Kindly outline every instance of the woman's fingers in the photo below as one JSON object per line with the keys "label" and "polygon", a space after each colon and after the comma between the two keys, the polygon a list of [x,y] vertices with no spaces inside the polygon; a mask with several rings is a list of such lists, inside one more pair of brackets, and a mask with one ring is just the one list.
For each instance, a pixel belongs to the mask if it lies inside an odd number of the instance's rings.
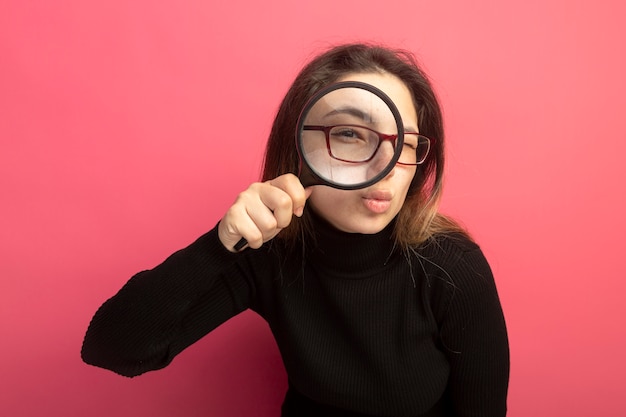
{"label": "woman's fingers", "polygon": [[310,192],[305,191],[297,177],[292,174],[287,174],[263,183],[254,183],[248,189],[241,193],[222,219],[218,228],[219,237],[223,245],[231,251],[241,238],[245,239],[250,247],[258,248],[265,242],[276,236],[281,230],[289,225],[294,214],[300,216]]}
{"label": "woman's fingers", "polygon": [[290,197],[291,213],[299,217],[301,216],[307,199],[310,194],[310,190],[305,190],[300,181],[294,174],[285,174],[267,182],[270,183],[269,184],[282,190]]}

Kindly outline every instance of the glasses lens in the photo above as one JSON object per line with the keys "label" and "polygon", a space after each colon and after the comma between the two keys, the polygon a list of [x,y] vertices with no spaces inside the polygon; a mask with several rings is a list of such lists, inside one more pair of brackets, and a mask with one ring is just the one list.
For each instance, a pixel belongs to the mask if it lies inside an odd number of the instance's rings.
{"label": "glasses lens", "polygon": [[428,154],[430,150],[430,141],[429,139],[425,137],[420,135],[419,137],[418,135],[418,146],[416,154],[416,163],[419,164],[423,163],[428,155]]}
{"label": "glasses lens", "polygon": [[341,125],[332,127],[329,131],[328,139],[329,143],[330,151],[333,157],[349,162],[361,162],[368,161],[374,154],[378,146],[379,138],[377,133],[365,127],[353,125]]}
{"label": "glasses lens", "polygon": [[404,145],[398,162],[402,164],[415,165],[423,163],[428,155],[430,147],[430,140],[423,136],[406,132],[405,131]]}

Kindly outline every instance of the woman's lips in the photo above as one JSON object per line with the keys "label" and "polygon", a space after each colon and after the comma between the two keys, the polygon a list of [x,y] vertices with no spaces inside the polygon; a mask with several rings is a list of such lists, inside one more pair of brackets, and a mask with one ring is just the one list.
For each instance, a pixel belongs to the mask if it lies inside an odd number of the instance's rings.
{"label": "woman's lips", "polygon": [[380,214],[385,212],[389,209],[391,205],[392,197],[391,193],[387,191],[371,191],[366,194],[363,197],[364,204],[366,208],[375,213]]}

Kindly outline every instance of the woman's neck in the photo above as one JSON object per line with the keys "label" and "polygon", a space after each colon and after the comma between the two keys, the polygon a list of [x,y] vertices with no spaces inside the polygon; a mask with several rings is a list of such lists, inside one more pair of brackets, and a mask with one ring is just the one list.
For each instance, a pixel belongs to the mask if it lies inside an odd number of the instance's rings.
{"label": "woman's neck", "polygon": [[385,266],[394,254],[399,251],[394,251],[393,231],[395,224],[395,219],[380,232],[373,234],[350,233],[341,231],[337,229],[319,215],[312,213],[311,217],[315,235],[315,241],[309,245],[306,252],[308,262],[314,262],[318,266],[348,275],[361,275],[365,272],[372,272]]}

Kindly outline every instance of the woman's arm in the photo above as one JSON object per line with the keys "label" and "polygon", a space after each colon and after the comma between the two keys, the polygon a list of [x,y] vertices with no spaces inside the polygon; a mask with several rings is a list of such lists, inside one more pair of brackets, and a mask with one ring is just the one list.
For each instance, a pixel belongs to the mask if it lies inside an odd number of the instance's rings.
{"label": "woman's arm", "polygon": [[506,415],[509,374],[509,349],[507,332],[504,318],[491,269],[479,248],[464,252],[461,259],[448,271],[454,285],[449,288],[451,292],[448,306],[441,328],[441,339],[450,363],[450,373],[448,390],[456,416],[502,417]]}
{"label": "woman's arm", "polygon": [[172,255],[162,264],[151,270],[138,273],[113,297],[103,304],[92,320],[83,343],[82,358],[87,363],[109,369],[126,376],[133,376],[167,366],[177,354],[223,322],[249,307],[254,297],[254,275],[264,268],[245,268],[234,261],[243,257],[232,248],[241,238],[245,238],[249,246],[258,249],[290,223],[294,214],[300,216],[307,198],[311,192],[304,189],[296,176],[287,173],[270,181],[252,184],[241,193],[217,226],[188,247]]}
{"label": "woman's arm", "polygon": [[254,292],[253,284],[242,273],[238,273],[235,266],[237,255],[227,251],[218,239],[217,227],[186,248],[175,253],[154,269],[141,272],[132,277],[117,294],[103,304],[92,319],[85,337],[81,354],[86,363],[105,368],[129,377],[165,367],[176,355],[220,324],[248,307]]}

